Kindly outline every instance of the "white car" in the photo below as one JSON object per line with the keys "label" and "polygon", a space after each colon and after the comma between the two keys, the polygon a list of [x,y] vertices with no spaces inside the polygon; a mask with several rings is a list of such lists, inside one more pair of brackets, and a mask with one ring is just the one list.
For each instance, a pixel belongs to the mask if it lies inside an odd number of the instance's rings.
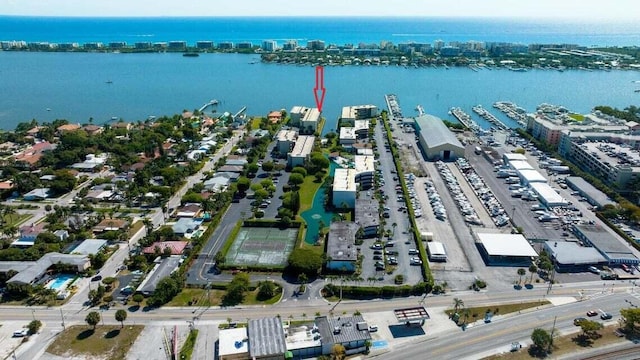
{"label": "white car", "polygon": [[29,331],[28,329],[24,328],[22,329],[20,329],[13,332],[13,337],[24,337],[28,335]]}

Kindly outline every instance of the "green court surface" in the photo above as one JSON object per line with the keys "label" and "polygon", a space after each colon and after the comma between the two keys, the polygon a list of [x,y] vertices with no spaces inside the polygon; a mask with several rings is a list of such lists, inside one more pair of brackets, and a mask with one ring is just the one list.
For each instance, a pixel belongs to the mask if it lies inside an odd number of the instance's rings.
{"label": "green court surface", "polygon": [[298,231],[298,229],[291,228],[287,229],[255,227],[243,227],[240,230],[226,256],[226,264],[240,266],[285,266],[289,255],[294,247]]}

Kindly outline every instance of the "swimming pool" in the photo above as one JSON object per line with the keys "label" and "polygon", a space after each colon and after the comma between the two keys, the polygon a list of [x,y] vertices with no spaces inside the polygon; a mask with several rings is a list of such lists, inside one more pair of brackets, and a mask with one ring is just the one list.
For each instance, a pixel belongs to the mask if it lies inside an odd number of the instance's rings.
{"label": "swimming pool", "polygon": [[75,275],[67,274],[59,274],[51,281],[46,285],[50,289],[58,291],[64,289],[66,285],[68,285],[75,277]]}

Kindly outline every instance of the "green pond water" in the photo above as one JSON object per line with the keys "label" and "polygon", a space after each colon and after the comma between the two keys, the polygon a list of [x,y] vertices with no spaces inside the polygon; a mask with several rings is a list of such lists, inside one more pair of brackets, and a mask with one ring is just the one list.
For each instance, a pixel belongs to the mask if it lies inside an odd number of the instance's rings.
{"label": "green pond water", "polygon": [[[329,226],[334,214],[333,212],[327,212],[324,208],[324,203],[325,189],[330,189],[330,187],[320,187],[314,196],[312,207],[301,214],[301,216],[307,224],[307,229],[305,237],[305,242],[309,244],[314,244],[317,242],[319,235],[319,223],[321,219],[325,227]],[[330,164],[330,170],[329,172],[330,176],[334,176],[335,169],[339,167],[333,160]]]}

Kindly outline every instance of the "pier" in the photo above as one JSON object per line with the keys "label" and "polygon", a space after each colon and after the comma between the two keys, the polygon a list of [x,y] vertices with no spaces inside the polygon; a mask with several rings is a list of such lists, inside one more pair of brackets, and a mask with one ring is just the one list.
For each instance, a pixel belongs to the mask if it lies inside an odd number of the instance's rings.
{"label": "pier", "polygon": [[389,95],[385,95],[385,102],[386,102],[389,113],[389,119],[400,119],[400,120],[404,117],[402,113],[402,111],[399,105],[396,95],[392,94],[387,94]]}
{"label": "pier", "polygon": [[458,107],[455,107],[450,109],[450,114],[454,116],[457,120],[467,128],[475,132],[479,131],[480,130],[480,126],[473,120],[469,114],[465,113],[462,109]]}
{"label": "pier", "polygon": [[526,110],[518,106],[514,103],[506,101],[499,101],[495,103],[494,102],[493,107],[497,109],[503,113],[508,117],[513,120],[517,122],[520,127],[526,127]]}
{"label": "pier", "polygon": [[481,106],[482,105],[477,105],[472,108],[472,110],[478,115],[492,124],[500,130],[509,130],[510,128],[498,119],[492,114]]}
{"label": "pier", "polygon": [[212,100],[206,103],[199,109],[198,110],[199,112],[203,112],[207,107],[211,106],[215,106],[219,104],[219,101],[215,99],[212,99]]}

